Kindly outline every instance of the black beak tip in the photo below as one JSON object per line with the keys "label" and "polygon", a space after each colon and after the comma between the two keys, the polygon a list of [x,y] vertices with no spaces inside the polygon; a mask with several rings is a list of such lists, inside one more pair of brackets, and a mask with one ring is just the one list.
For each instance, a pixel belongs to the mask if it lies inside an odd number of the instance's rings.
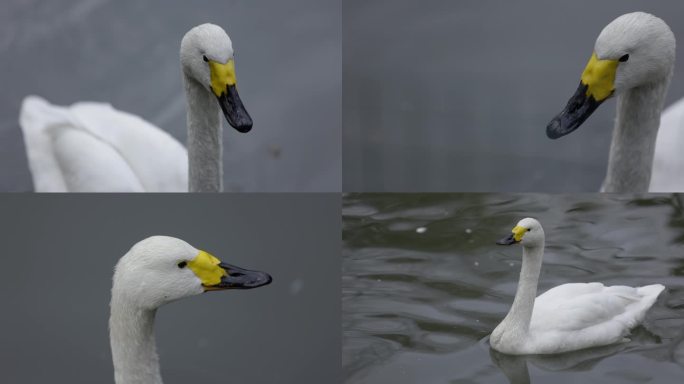
{"label": "black beak tip", "polygon": [[273,281],[272,277],[268,273],[262,272],[252,271],[249,279],[242,284],[242,288],[247,289],[256,288],[264,286],[269,284]]}
{"label": "black beak tip", "polygon": [[220,263],[219,266],[228,272],[227,275],[223,276],[219,285],[220,288],[227,289],[249,289],[256,288],[270,284],[273,280],[270,274],[260,271],[248,270],[225,263]]}
{"label": "black beak tip", "polygon": [[547,137],[554,140],[567,135],[573,132],[583,124],[601,104],[605,99],[601,101],[595,100],[593,96],[587,94],[588,86],[580,82],[578,88],[573,96],[569,100],[564,109],[555,117],[549,123],[546,129]]}
{"label": "black beak tip", "polygon": [[514,237],[513,234],[510,235],[497,241],[496,244],[499,245],[511,245],[517,243],[517,242]]}
{"label": "black beak tip", "polygon": [[264,286],[269,284],[272,283],[273,279],[272,276],[267,273],[264,272],[262,277],[261,275],[258,280],[261,280],[257,283],[258,285],[256,286]]}
{"label": "black beak tip", "polygon": [[557,116],[547,125],[546,132],[548,138],[551,139],[557,139],[563,136],[561,132],[561,124],[560,120]]}
{"label": "black beak tip", "polygon": [[242,133],[246,133],[250,131],[251,131],[253,125],[251,121],[248,122],[239,124],[237,124],[233,127],[239,132]]}
{"label": "black beak tip", "polygon": [[253,124],[252,119],[242,103],[236,88],[233,84],[227,88],[217,99],[225,117],[230,126],[240,133],[246,133],[251,131]]}

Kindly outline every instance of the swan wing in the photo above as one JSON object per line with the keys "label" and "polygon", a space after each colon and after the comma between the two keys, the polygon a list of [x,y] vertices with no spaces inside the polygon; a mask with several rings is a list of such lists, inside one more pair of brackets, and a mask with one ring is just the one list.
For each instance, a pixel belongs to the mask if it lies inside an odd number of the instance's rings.
{"label": "swan wing", "polygon": [[643,320],[647,311],[654,303],[664,286],[658,284],[642,287],[613,286],[607,287],[600,283],[577,283],[558,286],[539,296],[535,301],[530,327],[531,342],[536,353],[556,353],[620,342],[629,331]]}
{"label": "swan wing", "polygon": [[656,141],[651,180],[649,188],[649,192],[680,192],[684,191],[684,156],[681,155],[684,148],[684,98],[678,101],[664,110],[661,116],[661,121]]}
{"label": "swan wing", "polygon": [[165,132],[138,117],[115,109],[108,104],[89,102],[77,103],[70,107],[53,106],[38,96],[30,96],[24,99],[20,115],[20,123],[24,136],[29,163],[36,191],[41,192],[136,192],[187,191],[187,154],[183,146]]}

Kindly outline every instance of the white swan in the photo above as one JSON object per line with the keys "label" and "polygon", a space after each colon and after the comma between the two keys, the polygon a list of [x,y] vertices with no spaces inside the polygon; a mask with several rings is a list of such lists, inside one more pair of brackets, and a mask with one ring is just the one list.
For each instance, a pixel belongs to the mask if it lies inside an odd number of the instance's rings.
{"label": "white swan", "polygon": [[110,307],[111,312],[109,322],[110,340],[116,384],[162,384],[154,333],[154,321],[157,308],[172,301],[214,290],[233,289],[249,289],[269,284],[272,280],[270,276],[263,272],[245,270],[222,262],[206,252],[198,250],[182,240],[164,236],[154,236],[141,241],[134,245],[118,262],[115,269]]}
{"label": "white swan", "polygon": [[618,343],[624,341],[630,330],[642,321],[648,309],[653,305],[664,286],[659,284],[640,287],[615,286],[607,287],[600,283],[577,283],[565,284],[552,288],[535,299],[544,250],[545,237],[543,229],[537,219],[525,218],[514,227],[511,234],[497,243],[503,245],[522,244],[523,248],[522,265],[518,287],[511,309],[501,323],[495,328],[490,337],[491,348],[503,353],[517,355],[562,353],[581,349]]}
{"label": "white swan", "polygon": [[225,31],[214,24],[202,24],[186,33],[181,43],[180,56],[187,103],[188,151],[167,133],[138,117],[115,109],[108,104],[91,102],[77,103],[69,107],[54,106],[38,96],[28,96],[22,103],[19,121],[23,131],[28,160],[36,192],[140,192],[221,191],[223,175],[221,110],[231,126],[240,132],[248,132],[252,126],[252,121],[237,94],[232,43]]}
{"label": "white swan", "polygon": [[650,14],[638,12],[621,15],[603,29],[596,41],[593,54],[582,75],[579,87],[563,111],[547,125],[547,135],[554,140],[576,130],[593,112],[600,104],[612,96],[617,94],[617,114],[609,156],[607,172],[601,191],[610,192],[684,192],[684,157],[681,152],[684,142],[684,100],[678,102],[669,108],[661,115],[666,94],[674,68],[676,42],[673,33],[664,21]]}

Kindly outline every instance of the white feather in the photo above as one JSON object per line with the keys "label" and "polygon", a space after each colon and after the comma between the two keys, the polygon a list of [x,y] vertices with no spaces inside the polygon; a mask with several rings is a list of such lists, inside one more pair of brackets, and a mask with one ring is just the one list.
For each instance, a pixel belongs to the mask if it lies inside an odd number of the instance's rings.
{"label": "white feather", "polygon": [[142,192],[187,191],[187,153],[184,147],[166,132],[134,115],[114,109],[109,104],[88,102],[77,103],[69,107],[54,106],[38,96],[28,96],[23,102],[20,114],[20,123],[23,131],[29,163],[35,190],[39,192]]}
{"label": "white feather", "polygon": [[658,284],[635,288],[626,286],[613,286],[607,287],[600,283],[572,283],[555,287],[536,298],[529,331],[534,338],[534,354],[557,353],[621,342],[629,334],[629,330],[642,322],[647,310],[651,307],[664,287]]}
{"label": "white feather", "polygon": [[682,150],[684,147],[684,98],[680,100],[668,107],[662,114],[657,139],[649,191],[654,192],[680,192],[684,191],[684,156]]}

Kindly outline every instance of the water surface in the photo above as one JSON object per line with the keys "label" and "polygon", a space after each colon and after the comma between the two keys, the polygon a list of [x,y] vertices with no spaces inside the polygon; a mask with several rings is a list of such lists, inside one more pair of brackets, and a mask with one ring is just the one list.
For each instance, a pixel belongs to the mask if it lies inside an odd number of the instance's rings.
{"label": "water surface", "polygon": [[[684,209],[681,197],[666,195],[625,196],[601,195],[551,195],[441,194],[421,195],[351,194],[343,200],[343,370],[347,383],[513,383],[640,382],[671,383],[680,381],[684,374]],[[539,286],[540,293],[562,283],[599,281],[609,285],[643,285],[659,282],[667,287],[647,316],[643,326],[636,328],[629,344],[547,357],[511,357],[490,351],[486,338],[508,311],[516,290],[522,250],[519,246],[501,247],[494,242],[508,234],[519,219],[529,216],[539,218],[546,232],[546,251]]]}

